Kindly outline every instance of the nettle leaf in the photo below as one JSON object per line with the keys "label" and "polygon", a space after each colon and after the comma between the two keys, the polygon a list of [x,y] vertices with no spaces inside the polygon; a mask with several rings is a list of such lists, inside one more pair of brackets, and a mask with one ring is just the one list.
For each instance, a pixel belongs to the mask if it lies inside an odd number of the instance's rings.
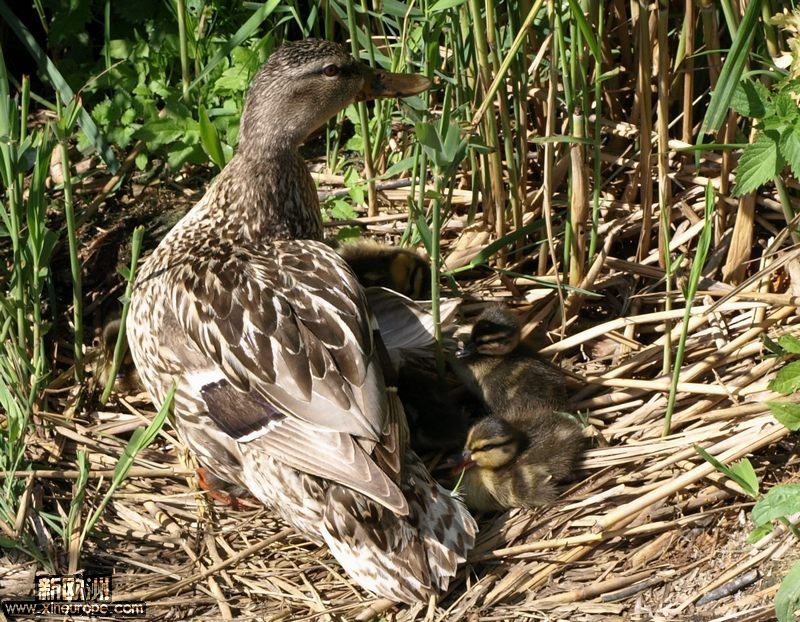
{"label": "nettle leaf", "polygon": [[791,335],[784,335],[778,339],[778,345],[786,352],[792,354],[800,354],[800,339]]}
{"label": "nettle leaf", "polygon": [[796,391],[800,386],[800,361],[795,361],[788,364],[779,370],[775,378],[770,381],[768,388],[774,391],[787,395]]}
{"label": "nettle leaf", "polygon": [[[761,118],[766,114],[766,103],[769,97],[769,93],[760,82],[757,83],[748,79],[744,79],[738,84],[731,100],[731,107],[739,114],[746,117]],[[758,89],[757,85],[763,88]]]}
{"label": "nettle leaf", "polygon": [[796,620],[795,613],[800,607],[800,561],[797,561],[783,580],[779,589],[775,597],[775,606],[776,616],[779,622],[792,622],[792,620]]}
{"label": "nettle leaf", "polygon": [[793,431],[800,431],[800,404],[795,403],[779,402],[770,401],[767,404],[776,420],[787,428]]}
{"label": "nettle leaf", "polygon": [[763,131],[758,133],[754,142],[745,148],[737,166],[736,175],[736,185],[732,194],[736,196],[741,196],[756,189],[774,177],[782,169],[783,159],[778,152],[778,135],[772,131]]}
{"label": "nettle leaf", "polygon": [[797,105],[789,94],[785,92],[780,92],[775,99],[775,109],[778,116],[785,120],[794,120],[798,115],[798,110]]}
{"label": "nettle leaf", "polygon": [[792,515],[800,511],[800,484],[779,484],[770,489],[754,506],[751,513],[752,519],[757,526],[763,525],[773,520]]}
{"label": "nettle leaf", "polygon": [[800,180],[800,128],[796,125],[785,129],[781,135],[779,143],[780,153],[789,165],[795,178]]}

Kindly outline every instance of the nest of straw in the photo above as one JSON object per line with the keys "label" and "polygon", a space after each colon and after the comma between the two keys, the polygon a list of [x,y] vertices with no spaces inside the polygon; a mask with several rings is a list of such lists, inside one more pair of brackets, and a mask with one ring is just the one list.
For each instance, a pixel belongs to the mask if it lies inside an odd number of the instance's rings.
{"label": "nest of straw", "polygon": [[[770,414],[766,401],[779,398],[766,385],[783,361],[768,356],[762,341],[795,331],[798,252],[774,224],[782,217],[768,196],[762,197],[756,234],[764,248],[758,264],[747,265],[737,287],[706,277],[692,307],[671,432],[662,436],[669,385],[663,356],[678,342],[685,303],[680,293],[665,291],[657,244],[641,244],[642,213],[620,204],[602,216],[603,248],[576,290],[558,293],[553,272],[542,268],[538,280],[513,276],[524,269],[510,255],[504,272],[474,271],[460,279],[467,316],[488,300],[505,300],[526,318],[524,335],[583,385],[571,405],[585,419],[590,443],[574,478],[551,508],[480,516],[478,543],[446,594],[436,601],[407,608],[373,598],[353,584],[326,550],[310,544],[261,507],[222,508],[197,489],[190,459],[173,430],[166,426],[155,443],[142,452],[81,549],[75,535],[53,533],[44,515],[68,513],[77,474],[76,450],[86,451],[91,466],[83,516],[101,500],[130,433],[155,415],[145,395],[115,395],[105,407],[87,398],[93,387],[72,386],[68,371],[51,386],[51,412],[40,412],[29,442],[30,459],[50,467],[16,474],[27,481],[19,525],[62,571],[114,571],[114,599],[147,603],[148,619],[389,620],[760,620],[772,617],[772,598],[785,571],[797,557],[796,543],[780,528],[754,545],[748,544],[748,498],[697,454],[698,445],[725,463],[749,456],[766,486],[799,479],[795,440]],[[687,185],[687,191],[673,203],[673,247],[690,257],[697,243],[704,204],[702,188]],[[448,262],[464,264],[491,241],[489,229],[453,216],[444,230]],[[29,594],[38,565],[23,554],[8,549],[0,554],[0,593]],[[407,215],[388,210],[383,216],[359,219],[373,237],[389,241],[398,234]],[[198,193],[182,187],[181,192],[150,196],[153,208],[162,211],[165,203],[186,210]],[[98,227],[88,245],[87,274],[112,229]],[[382,192],[384,202],[401,205],[408,190],[394,187]],[[712,262],[734,243],[729,236],[712,245]],[[97,281],[106,298],[119,290]],[[651,230],[655,241],[660,216],[654,213]],[[453,202],[471,200],[457,190]]]}

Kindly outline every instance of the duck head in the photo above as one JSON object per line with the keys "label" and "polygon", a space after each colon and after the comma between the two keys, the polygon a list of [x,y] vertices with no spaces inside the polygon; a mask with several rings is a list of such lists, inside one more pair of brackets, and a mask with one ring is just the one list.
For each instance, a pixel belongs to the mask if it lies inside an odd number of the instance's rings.
{"label": "duck head", "polygon": [[429,79],[420,75],[391,73],[370,67],[353,58],[341,44],[319,39],[307,39],[284,45],[274,52],[253,78],[246,100],[241,122],[240,137],[240,151],[253,152],[297,147],[312,133],[338,112],[354,101],[380,98],[410,96],[426,90],[431,84]]}

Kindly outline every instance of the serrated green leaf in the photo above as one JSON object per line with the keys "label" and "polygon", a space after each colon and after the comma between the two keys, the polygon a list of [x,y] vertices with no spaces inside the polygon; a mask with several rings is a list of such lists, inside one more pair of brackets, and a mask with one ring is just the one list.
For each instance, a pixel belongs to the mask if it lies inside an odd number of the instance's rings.
{"label": "serrated green leaf", "polygon": [[796,126],[786,128],[781,134],[779,145],[780,153],[789,165],[793,174],[796,179],[800,180],[800,128]]}
{"label": "serrated green leaf", "polygon": [[797,105],[789,94],[785,92],[780,92],[774,99],[776,115],[785,121],[788,120],[795,120],[798,114],[798,109]]}
{"label": "serrated green leaf", "polygon": [[736,184],[732,194],[736,196],[741,196],[754,190],[774,177],[778,172],[778,164],[779,158],[777,141],[771,133],[759,132],[754,142],[746,147],[739,161],[736,171]]}
{"label": "serrated green leaf", "polygon": [[787,428],[793,431],[800,431],[800,404],[781,402],[768,402],[767,404],[776,420]]}
{"label": "serrated green leaf", "polygon": [[766,109],[766,103],[764,91],[757,88],[755,83],[749,79],[744,79],[737,85],[730,103],[731,107],[739,114],[746,117],[761,118],[765,115]]}
{"label": "serrated green leaf", "polygon": [[779,622],[791,622],[798,619],[795,614],[800,606],[800,561],[795,563],[782,582],[780,587],[775,597],[775,611]]}
{"label": "serrated green leaf", "polygon": [[751,513],[754,523],[758,526],[762,525],[770,521],[791,515],[800,512],[800,484],[779,484],[770,489],[754,506]]}
{"label": "serrated green leaf", "polygon": [[775,378],[771,380],[768,386],[771,390],[787,395],[796,391],[800,386],[800,361],[795,361],[788,364],[779,370]]}
{"label": "serrated green leaf", "polygon": [[794,354],[800,354],[800,340],[792,335],[782,335],[778,340],[778,345],[784,350],[789,353]]}

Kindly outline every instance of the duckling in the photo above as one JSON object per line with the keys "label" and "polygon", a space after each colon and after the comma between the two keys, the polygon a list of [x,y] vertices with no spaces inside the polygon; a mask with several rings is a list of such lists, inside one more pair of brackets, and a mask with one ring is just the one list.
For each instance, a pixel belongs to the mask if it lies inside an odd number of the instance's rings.
{"label": "duckling", "polygon": [[555,484],[570,474],[583,443],[580,425],[569,417],[541,405],[527,408],[516,408],[502,417],[491,415],[480,420],[470,428],[462,458],[463,474],[462,485],[463,497],[468,507],[480,511],[502,510],[513,508],[531,508],[547,505],[555,499],[557,491]]}
{"label": "duckling", "polygon": [[[105,388],[111,380],[111,376],[113,365],[113,357],[122,321],[118,318],[107,322],[104,326],[100,335],[96,342],[95,351],[89,365],[92,374],[101,388]],[[119,367],[113,382],[115,391],[123,393],[130,393],[139,392],[144,390],[126,341]]]}
{"label": "duckling", "polygon": [[469,341],[455,353],[454,370],[469,389],[483,401],[491,413],[498,414],[513,410],[517,405],[544,406],[559,409],[566,403],[566,389],[564,376],[558,369],[539,359],[531,349],[520,343],[521,330],[517,317],[504,305],[493,305],[482,312],[474,323]]}
{"label": "duckling", "polygon": [[437,484],[417,455],[408,446],[408,424],[396,391],[387,383],[382,338],[364,291],[345,261],[323,241],[322,219],[315,186],[298,148],[310,134],[355,100],[417,94],[432,84],[423,76],[393,74],[362,64],[339,44],[310,38],[278,48],[253,77],[242,113],[239,149],[190,212],[172,229],[139,268],[127,320],[129,344],[143,383],[156,406],[161,407],[174,389],[173,411],[176,430],[204,468],[219,480],[243,487],[311,541],[326,545],[350,577],[368,591],[395,601],[417,603],[446,588],[473,544],[477,527],[465,506]]}
{"label": "duckling", "polygon": [[408,249],[393,247],[367,239],[340,245],[337,249],[338,254],[348,263],[363,287],[377,286],[388,288],[413,299],[424,299],[430,297],[431,279],[429,262],[418,254]]}

